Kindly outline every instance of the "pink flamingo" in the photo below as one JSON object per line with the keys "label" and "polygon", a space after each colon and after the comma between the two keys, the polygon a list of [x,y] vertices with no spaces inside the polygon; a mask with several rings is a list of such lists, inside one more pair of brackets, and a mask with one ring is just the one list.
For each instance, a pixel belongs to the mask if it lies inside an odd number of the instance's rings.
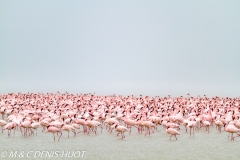
{"label": "pink flamingo", "polygon": [[7,124],[4,120],[0,120],[0,125],[2,128],[2,133],[3,131],[3,127]]}
{"label": "pink flamingo", "polygon": [[130,130],[124,126],[117,124],[116,123],[115,128],[115,129],[117,133],[118,131],[117,136],[121,133],[122,137],[122,139],[125,138],[124,132]]}
{"label": "pink flamingo", "polygon": [[61,128],[54,127],[49,125],[48,127],[47,125],[47,131],[53,133],[54,139],[55,142],[55,133],[60,133],[60,135],[58,141],[59,141],[62,135],[62,131]]}
{"label": "pink flamingo", "polygon": [[239,134],[237,135],[240,136],[240,134],[237,133],[240,132],[240,129],[239,129],[235,126],[233,121],[231,121],[227,126],[225,123],[224,128],[225,126],[225,131],[230,133],[231,135],[231,141],[234,141],[234,138],[233,133]]}
{"label": "pink flamingo", "polygon": [[177,139],[176,135],[180,135],[180,134],[177,130],[172,128],[168,126],[166,129],[166,132],[171,135],[169,140],[171,140],[171,138],[173,135],[176,139],[177,141]]}
{"label": "pink flamingo", "polygon": [[4,131],[6,128],[8,131],[8,137],[10,137],[11,131],[13,129],[17,126],[16,125],[14,122],[9,122],[11,123],[7,123],[4,127]]}

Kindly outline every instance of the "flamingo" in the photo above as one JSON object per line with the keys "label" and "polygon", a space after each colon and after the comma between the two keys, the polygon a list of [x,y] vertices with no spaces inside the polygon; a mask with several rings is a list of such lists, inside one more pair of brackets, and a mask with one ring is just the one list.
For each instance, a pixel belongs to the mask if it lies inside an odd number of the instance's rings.
{"label": "flamingo", "polygon": [[97,127],[100,126],[102,130],[102,128],[101,123],[97,121],[92,120],[88,120],[86,121],[86,125],[89,129],[88,130],[88,135],[91,128],[93,130],[96,135],[97,133]]}
{"label": "flamingo", "polygon": [[219,132],[220,134],[221,132],[221,127],[225,125],[221,122],[223,121],[217,120],[215,121],[215,125],[216,125]]}
{"label": "flamingo", "polygon": [[[143,120],[142,125],[147,128],[145,136],[148,134],[149,134],[150,137],[150,128],[151,130],[153,126],[154,127],[155,127],[157,126],[150,121],[144,121]],[[154,131],[152,130],[153,132],[151,133],[154,133]]]}
{"label": "flamingo", "polygon": [[190,137],[193,135],[194,138],[194,130],[197,124],[196,121],[188,121],[188,123],[187,127],[191,128],[190,129]]}
{"label": "flamingo", "polygon": [[55,142],[55,133],[60,133],[60,135],[58,141],[59,141],[62,135],[62,131],[61,128],[59,128],[52,126],[48,125],[50,126],[47,126],[47,131],[53,133],[54,139]]}
{"label": "flamingo", "polygon": [[202,125],[206,128],[206,132],[210,133],[209,132],[210,122],[206,120],[202,122],[203,124]]}
{"label": "flamingo", "polygon": [[130,119],[126,118],[123,119],[128,129],[129,127],[130,130],[129,135],[131,133],[131,129],[133,125],[134,126],[137,124],[135,120]]}
{"label": "flamingo", "polygon": [[35,131],[36,129],[36,136],[37,134],[37,130],[40,126],[40,123],[38,122],[33,122],[31,125],[31,129],[32,127]]}
{"label": "flamingo", "polygon": [[122,137],[122,139],[125,138],[124,132],[128,131],[129,129],[124,126],[117,124],[115,124],[115,130],[117,133],[118,131],[117,136],[121,133]]}
{"label": "flamingo", "polygon": [[231,121],[228,125],[224,124],[225,130],[225,131],[230,133],[231,135],[231,141],[234,141],[234,138],[233,133],[239,134],[237,135],[240,136],[240,134],[237,133],[240,132],[240,129],[239,129],[235,126],[233,121]]}
{"label": "flamingo", "polygon": [[32,122],[32,120],[28,121],[30,120],[26,120],[26,118],[23,118],[22,122],[20,122],[20,126],[24,128],[24,131],[23,136],[26,137],[28,132],[29,132],[29,136],[30,134],[30,130]]}
{"label": "flamingo", "polygon": [[[73,126],[69,124],[65,124],[62,126],[62,130],[64,130],[68,132],[68,139],[69,137],[69,132],[71,131],[75,132],[72,130],[75,130]],[[74,134],[75,136],[75,133]]]}
{"label": "flamingo", "polygon": [[177,141],[177,139],[176,135],[180,135],[180,134],[176,129],[172,128],[169,126],[166,128],[166,132],[171,135],[169,140],[171,140],[171,138],[173,135],[176,139]]}
{"label": "flamingo", "polygon": [[11,131],[13,129],[17,126],[16,125],[14,122],[9,122],[11,123],[7,123],[4,127],[4,131],[6,128],[8,131],[8,137],[10,137]]}
{"label": "flamingo", "polygon": [[0,120],[0,125],[2,128],[2,133],[3,131],[3,127],[7,124],[4,120]]}
{"label": "flamingo", "polygon": [[42,131],[42,133],[45,129],[49,124],[49,122],[45,120],[41,120],[43,121],[40,121],[40,125],[43,127]]}

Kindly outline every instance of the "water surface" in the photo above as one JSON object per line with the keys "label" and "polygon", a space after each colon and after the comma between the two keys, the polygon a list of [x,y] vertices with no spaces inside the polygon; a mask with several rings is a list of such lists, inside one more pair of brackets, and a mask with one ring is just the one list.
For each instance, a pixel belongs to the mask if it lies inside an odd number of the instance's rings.
{"label": "water surface", "polygon": [[[104,129],[102,134],[99,129],[97,135],[91,133],[88,135],[81,133],[74,137],[72,132],[70,134],[70,138],[67,138],[67,132],[63,131],[63,134],[59,142],[53,140],[53,135],[50,133],[41,133],[41,127],[38,131],[38,135],[31,136],[26,138],[22,137],[21,133],[19,130],[9,138],[5,129],[4,133],[0,133],[0,153],[7,151],[9,156],[9,151],[22,151],[26,152],[33,151],[31,157],[31,158],[24,157],[24,159],[64,159],[87,159],[92,160],[96,159],[101,160],[132,160],[136,159],[147,160],[160,160],[183,159],[197,159],[201,160],[214,159],[218,160],[221,159],[239,159],[240,155],[239,149],[240,143],[240,137],[235,138],[235,142],[228,139],[228,134],[224,131],[220,133],[213,127],[210,128],[210,133],[206,133],[203,128],[195,132],[194,138],[190,138],[189,132],[185,132],[182,126],[180,131],[181,135],[177,136],[177,140],[173,137],[169,141],[169,136],[163,127],[159,126],[157,131],[149,136],[145,137],[144,133],[138,135],[136,127],[131,134],[125,132],[126,138],[122,141],[121,137],[117,136],[115,132],[111,134]],[[46,158],[34,157],[35,151],[65,151],[63,152],[72,151],[86,151],[83,157],[79,156],[76,158],[61,157],[53,158]],[[8,158],[10,157],[0,157],[0,159],[23,159],[20,157]]]}

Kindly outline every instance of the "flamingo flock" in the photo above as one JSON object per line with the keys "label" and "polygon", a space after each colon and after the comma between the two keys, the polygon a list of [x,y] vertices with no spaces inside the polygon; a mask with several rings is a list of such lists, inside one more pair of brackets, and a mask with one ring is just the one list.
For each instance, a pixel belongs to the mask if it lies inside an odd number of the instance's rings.
{"label": "flamingo flock", "polygon": [[23,137],[37,135],[38,129],[46,133],[52,133],[55,142],[57,136],[59,142],[63,132],[68,132],[68,139],[71,133],[75,137],[79,134],[98,134],[98,129],[105,129],[110,134],[114,132],[121,135],[121,139],[124,139],[126,132],[130,135],[135,127],[140,135],[145,132],[144,136],[149,136],[159,130],[159,126],[163,126],[166,133],[170,135],[170,139],[174,136],[176,140],[180,133],[181,127],[185,127],[181,132],[189,132],[191,139],[202,128],[207,135],[210,131],[210,126],[215,126],[218,133],[224,131],[229,133],[228,137],[232,141],[240,135],[240,98],[221,98],[217,96],[209,99],[206,95],[202,96],[192,97],[188,93],[186,97],[177,97],[171,98],[170,95],[163,97],[135,96],[131,95],[125,97],[121,95],[99,96],[92,94],[73,94],[56,92],[55,94],[51,93],[44,94],[40,93],[30,93],[26,94],[18,93],[10,93],[6,95],[0,95],[0,115],[1,113],[0,125],[3,134],[7,129],[8,137],[13,136],[17,130],[21,132]]}

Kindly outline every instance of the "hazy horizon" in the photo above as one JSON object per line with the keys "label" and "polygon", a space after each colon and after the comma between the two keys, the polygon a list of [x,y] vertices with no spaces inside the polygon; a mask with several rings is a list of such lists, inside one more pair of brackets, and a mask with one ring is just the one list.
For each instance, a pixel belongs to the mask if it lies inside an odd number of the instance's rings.
{"label": "hazy horizon", "polygon": [[240,2],[236,1],[229,2],[225,1],[141,1],[60,1],[55,0],[49,1],[44,0],[38,1],[23,1],[1,0],[0,5],[0,86],[0,94],[33,92],[54,93],[58,91],[72,93],[96,93],[96,95],[126,95],[173,96],[186,96],[188,92],[193,96],[204,96],[236,97],[240,96],[240,76],[239,72],[240,66],[239,62],[240,58]]}

